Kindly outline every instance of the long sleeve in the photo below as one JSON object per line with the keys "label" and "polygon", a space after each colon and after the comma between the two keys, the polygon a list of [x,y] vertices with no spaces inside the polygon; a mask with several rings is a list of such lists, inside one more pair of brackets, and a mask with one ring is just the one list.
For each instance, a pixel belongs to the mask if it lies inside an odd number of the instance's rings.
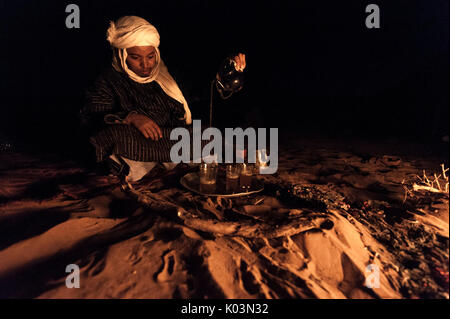
{"label": "long sleeve", "polygon": [[[183,104],[166,94],[159,84],[155,81],[144,83],[135,82],[126,75],[111,68],[102,74],[87,92],[85,104],[80,112],[80,116],[85,128],[84,132],[90,143],[95,147],[98,163],[114,153],[136,161],[170,161],[170,149],[175,142],[170,140],[170,133],[174,127],[187,126],[182,119],[185,112]],[[147,116],[159,126],[163,132],[163,138],[157,141],[145,138],[141,132],[127,121],[127,116],[134,112]]]}
{"label": "long sleeve", "polygon": [[131,112],[123,109],[118,102],[114,93],[114,90],[104,75],[101,75],[95,82],[93,86],[86,91],[86,98],[85,103],[80,112],[81,125],[89,131],[95,131],[101,129],[107,124],[123,124],[125,119]]}

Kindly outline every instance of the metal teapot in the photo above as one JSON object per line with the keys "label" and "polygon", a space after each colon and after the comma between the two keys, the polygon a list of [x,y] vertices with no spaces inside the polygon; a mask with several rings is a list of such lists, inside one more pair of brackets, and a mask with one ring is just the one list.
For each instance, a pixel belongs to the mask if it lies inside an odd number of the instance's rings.
{"label": "metal teapot", "polygon": [[227,57],[222,63],[216,75],[216,88],[220,95],[222,99],[228,99],[232,94],[241,90],[243,86],[244,82],[244,75],[242,71],[236,71],[236,63],[231,57]]}

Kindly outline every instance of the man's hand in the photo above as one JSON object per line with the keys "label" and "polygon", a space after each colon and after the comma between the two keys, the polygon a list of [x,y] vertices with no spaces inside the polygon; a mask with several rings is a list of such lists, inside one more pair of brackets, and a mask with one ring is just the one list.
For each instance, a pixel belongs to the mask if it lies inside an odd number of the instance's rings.
{"label": "man's hand", "polygon": [[239,53],[232,59],[236,62],[235,67],[237,71],[242,72],[245,68],[246,67],[245,54],[241,53]]}
{"label": "man's hand", "polygon": [[153,140],[157,140],[162,137],[162,132],[158,125],[152,120],[146,116],[141,114],[133,113],[134,114],[130,114],[127,118],[127,121],[135,126],[145,137],[146,138],[150,138]]}

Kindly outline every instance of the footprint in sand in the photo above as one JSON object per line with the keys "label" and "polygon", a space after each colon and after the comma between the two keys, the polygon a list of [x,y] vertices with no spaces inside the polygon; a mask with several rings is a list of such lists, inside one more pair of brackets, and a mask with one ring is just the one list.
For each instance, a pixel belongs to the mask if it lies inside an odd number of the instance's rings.
{"label": "footprint in sand", "polygon": [[100,250],[95,252],[89,255],[86,259],[81,261],[80,264],[81,267],[86,266],[85,272],[86,272],[88,276],[93,277],[97,276],[99,274],[103,271],[106,266],[106,261],[107,249],[102,249]]}
{"label": "footprint in sand", "polygon": [[253,295],[264,296],[263,292],[261,290],[260,283],[256,278],[254,274],[249,269],[247,264],[245,261],[241,260],[240,269],[241,275],[241,279],[243,287],[249,294]]}
{"label": "footprint in sand", "polygon": [[174,268],[175,264],[175,252],[170,250],[168,250],[164,252],[162,256],[163,262],[161,266],[158,270],[153,276],[154,281],[159,282],[164,282],[170,280],[171,276],[173,273]]}
{"label": "footprint in sand", "polygon": [[133,247],[129,256],[128,259],[131,263],[132,266],[136,265],[138,263],[142,260],[142,254],[140,251],[140,247],[142,246],[138,244]]}
{"label": "footprint in sand", "polygon": [[186,262],[181,255],[174,250],[167,249],[169,250],[164,251],[161,257],[162,259],[162,264],[158,270],[154,273],[153,280],[159,284],[160,289],[164,294],[173,298],[187,298],[189,295],[189,290],[192,289],[192,281],[189,283],[190,276],[188,276],[188,270],[185,268]]}

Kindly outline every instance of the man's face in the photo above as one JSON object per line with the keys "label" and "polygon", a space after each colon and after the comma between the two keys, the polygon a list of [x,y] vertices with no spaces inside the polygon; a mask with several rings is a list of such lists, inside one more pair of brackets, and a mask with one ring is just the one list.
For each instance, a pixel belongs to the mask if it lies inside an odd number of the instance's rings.
{"label": "man's face", "polygon": [[134,46],[136,47],[126,48],[128,55],[126,61],[128,68],[141,77],[148,77],[155,66],[156,62],[156,49],[152,46]]}

